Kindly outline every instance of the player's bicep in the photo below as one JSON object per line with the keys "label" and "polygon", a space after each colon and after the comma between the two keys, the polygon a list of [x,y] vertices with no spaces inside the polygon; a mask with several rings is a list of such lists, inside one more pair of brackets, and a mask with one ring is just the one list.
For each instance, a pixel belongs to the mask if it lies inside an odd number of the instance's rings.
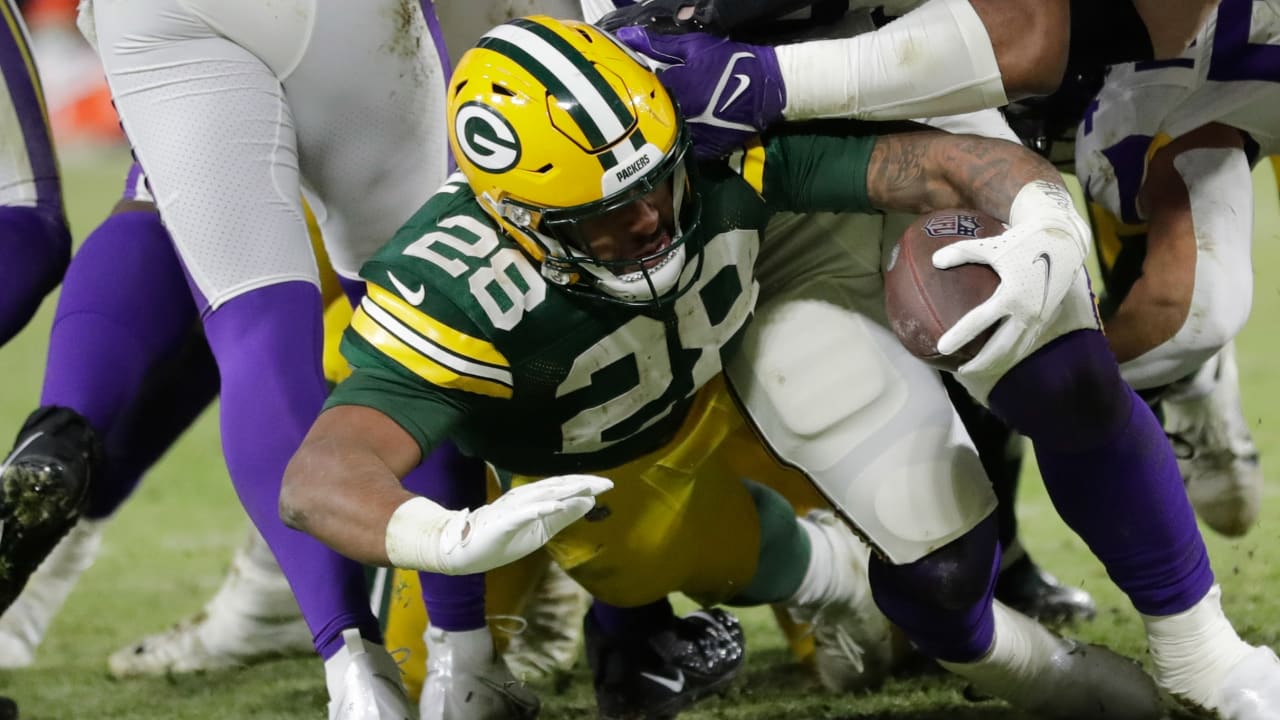
{"label": "player's bicep", "polygon": [[398,477],[403,477],[421,462],[422,454],[419,442],[399,423],[378,409],[361,405],[337,405],[327,409],[319,416],[308,434],[307,444],[318,443],[338,449],[345,447],[355,448],[373,454]]}
{"label": "player's bicep", "polygon": [[[433,448],[448,438],[470,410],[465,394],[455,393],[425,384],[392,369],[357,365],[353,374],[337,386],[327,401],[325,413],[344,407],[365,409],[385,417],[411,439],[419,456],[415,461],[429,454]],[[399,434],[389,431],[385,435],[394,439]],[[394,453],[397,458],[404,459],[399,453]]]}

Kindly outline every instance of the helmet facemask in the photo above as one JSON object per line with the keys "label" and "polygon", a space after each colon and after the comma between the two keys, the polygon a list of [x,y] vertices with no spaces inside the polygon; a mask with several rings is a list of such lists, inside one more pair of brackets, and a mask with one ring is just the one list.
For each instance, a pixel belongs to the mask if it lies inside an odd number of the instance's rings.
{"label": "helmet facemask", "polygon": [[[629,305],[665,305],[690,287],[702,267],[686,268],[687,261],[702,254],[687,241],[699,219],[699,204],[690,187],[690,138],[676,106],[653,72],[613,38],[588,24],[534,16],[516,19],[492,29],[461,59],[450,83],[450,143],[460,168],[484,208],[541,267],[542,276],[572,293]],[[650,212],[658,210],[661,229],[654,229]]]}
{"label": "helmet facemask", "polygon": [[[572,292],[631,306],[665,305],[675,300],[693,285],[701,269],[701,248],[692,246],[687,240],[699,223],[701,204],[691,185],[692,164],[687,129],[682,129],[676,145],[650,171],[620,191],[593,203],[565,209],[534,208],[509,198],[495,202],[489,197],[482,198],[493,210],[544,250],[542,275]],[[604,259],[593,254],[582,227],[592,219],[606,215],[639,201],[660,187],[664,183],[670,184],[673,228],[663,225],[671,240],[663,247],[645,256]],[[699,264],[685,277],[686,263],[695,257]]]}

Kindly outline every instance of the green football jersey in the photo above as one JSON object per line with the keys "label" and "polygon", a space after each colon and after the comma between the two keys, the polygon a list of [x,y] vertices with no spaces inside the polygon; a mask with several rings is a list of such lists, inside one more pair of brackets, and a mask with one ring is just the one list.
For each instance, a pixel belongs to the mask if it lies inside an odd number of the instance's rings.
{"label": "green football jersey", "polygon": [[851,132],[782,133],[721,161],[699,164],[691,182],[702,203],[701,219],[688,241],[702,256],[688,258],[679,287],[693,286],[661,313],[570,294],[542,277],[539,267],[486,215],[461,175],[454,175],[362,270],[369,291],[343,338],[342,351],[355,370],[332,394],[326,407],[348,404],[372,407],[392,418],[416,439],[425,454],[444,439],[508,472],[547,475],[612,468],[662,446],[679,427],[697,391],[720,371],[735,349],[753,310],[758,286],[752,272],[763,227],[774,212],[869,211],[864,179],[875,136],[852,133],[866,125],[847,125]]}

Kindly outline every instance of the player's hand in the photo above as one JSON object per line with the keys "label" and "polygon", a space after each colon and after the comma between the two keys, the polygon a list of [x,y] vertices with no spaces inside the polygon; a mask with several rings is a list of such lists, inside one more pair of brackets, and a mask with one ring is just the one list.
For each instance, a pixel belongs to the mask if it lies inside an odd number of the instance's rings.
{"label": "player's hand", "polygon": [[648,59],[681,109],[692,134],[694,153],[699,158],[711,158],[727,155],[772,124],[781,120],[787,98],[773,47],[751,45],[703,33],[665,35],[637,27],[623,27],[615,33],[622,42]]}
{"label": "player's hand", "polygon": [[490,503],[473,510],[456,512],[444,526],[439,539],[439,571],[448,574],[469,574],[482,572],[511,563],[538,549],[565,527],[581,518],[595,506],[595,497],[613,487],[612,480],[592,475],[567,475],[548,478],[514,488]]}
{"label": "player's hand", "polygon": [[935,252],[932,259],[935,268],[946,269],[970,262],[990,265],[1001,280],[993,296],[966,314],[938,340],[938,350],[944,354],[954,353],[995,324],[1001,323],[976,356],[958,369],[961,374],[979,374],[1002,368],[1007,369],[1026,357],[1057,313],[1060,305],[1083,266],[1090,243],[1089,229],[1076,210],[1065,188],[1048,182],[1038,181],[1027,184],[1019,193],[1011,208],[1009,229],[1000,235],[954,243]]}
{"label": "player's hand", "polygon": [[726,30],[717,24],[709,25],[710,18],[708,14],[710,3],[691,0],[645,0],[617,8],[596,21],[595,25],[610,33],[627,26],[640,26],[660,33],[673,34],[702,31],[724,34]]}

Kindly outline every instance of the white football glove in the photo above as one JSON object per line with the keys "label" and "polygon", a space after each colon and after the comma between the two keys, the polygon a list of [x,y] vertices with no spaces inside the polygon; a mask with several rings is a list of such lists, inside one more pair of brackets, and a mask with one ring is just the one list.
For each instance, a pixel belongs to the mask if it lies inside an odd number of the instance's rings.
{"label": "white football glove", "polygon": [[946,269],[969,263],[989,264],[1001,280],[993,296],[967,313],[938,340],[938,350],[945,355],[956,352],[997,322],[1004,321],[973,359],[959,367],[959,374],[980,374],[1008,368],[1023,360],[1058,313],[1059,307],[1081,269],[1089,250],[1090,232],[1064,187],[1045,181],[1034,181],[1021,188],[1011,207],[1009,229],[997,236],[957,242],[936,251],[932,257],[935,268]]}
{"label": "white football glove", "polygon": [[614,487],[609,479],[588,475],[567,475],[548,478],[514,488],[490,503],[473,510],[448,511],[425,497],[415,497],[399,507],[389,521],[386,534],[386,551],[391,564],[397,567],[453,575],[479,573],[514,562],[543,546],[549,539],[591,510],[595,504],[594,497]]}

